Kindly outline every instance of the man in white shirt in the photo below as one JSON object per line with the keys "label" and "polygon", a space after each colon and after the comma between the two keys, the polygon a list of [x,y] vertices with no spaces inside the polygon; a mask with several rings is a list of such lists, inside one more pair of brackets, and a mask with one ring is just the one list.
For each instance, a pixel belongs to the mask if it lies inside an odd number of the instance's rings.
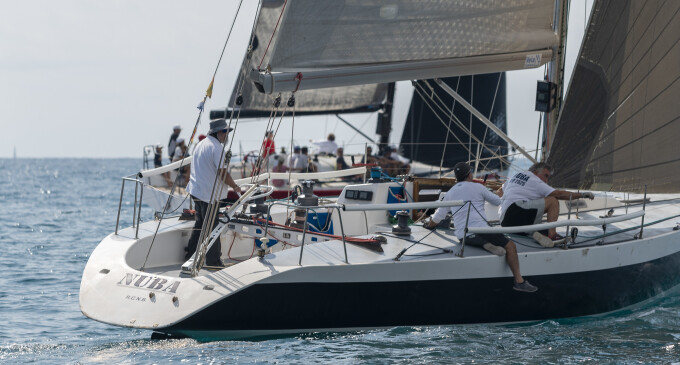
{"label": "man in white shirt", "polygon": [[304,173],[308,172],[309,163],[309,159],[307,154],[308,152],[308,148],[306,147],[302,147],[300,151],[301,153],[296,156],[294,164],[294,166],[290,169],[294,172],[300,172]]}
{"label": "man in white shirt", "polygon": [[[584,198],[595,199],[591,192],[578,193],[555,189],[546,184],[554,169],[546,163],[540,162],[531,166],[528,171],[519,172],[507,180],[497,193],[503,198],[499,209],[501,226],[520,226],[537,224],[541,222],[543,214],[547,214],[547,222],[555,222],[559,215],[559,200],[564,200]],[[555,228],[550,228],[547,237],[535,231],[532,236],[537,241],[544,247],[553,247],[556,241],[564,239],[557,234]]]}
{"label": "man in white shirt", "polygon": [[[233,129],[227,128],[226,119],[217,119],[210,122],[209,136],[199,142],[194,151],[194,157],[191,165],[190,180],[186,189],[193,199],[196,212],[194,228],[186,249],[186,256],[187,260],[195,252],[203,225],[204,221],[212,219],[214,222],[211,231],[218,223],[217,215],[218,211],[216,206],[212,216],[208,216],[208,209],[211,202],[215,202],[217,198],[212,196],[216,177],[218,175],[220,181],[233,188],[238,196],[240,189],[228,173],[226,169],[226,158],[223,147],[227,140],[228,132]],[[206,255],[206,265],[211,266],[222,266],[221,255],[221,242],[218,238]]]}
{"label": "man in white shirt", "polygon": [[335,138],[334,134],[330,133],[327,138],[327,140],[319,141],[310,141],[316,146],[314,154],[320,154],[333,155],[336,151],[338,147],[336,143],[334,142]]}
{"label": "man in white shirt", "polygon": [[521,277],[516,245],[501,234],[471,234],[465,235],[466,219],[468,227],[487,227],[484,206],[486,200],[494,205],[498,205],[502,202],[498,196],[488,190],[484,185],[474,182],[471,172],[471,168],[467,163],[461,162],[454,166],[454,172],[458,181],[446,194],[442,201],[453,201],[457,200],[468,201],[472,206],[468,217],[468,207],[443,207],[438,209],[424,227],[433,230],[437,225],[448,213],[452,212],[456,235],[460,241],[465,237],[465,243],[474,246],[480,246],[493,253],[500,256],[505,254],[507,263],[514,277],[513,290],[525,292],[535,292],[537,288]]}
{"label": "man in white shirt", "polygon": [[285,165],[291,170],[295,167],[295,165],[297,158],[300,154],[301,149],[300,146],[295,146],[293,149],[293,153],[290,154],[287,158]]}

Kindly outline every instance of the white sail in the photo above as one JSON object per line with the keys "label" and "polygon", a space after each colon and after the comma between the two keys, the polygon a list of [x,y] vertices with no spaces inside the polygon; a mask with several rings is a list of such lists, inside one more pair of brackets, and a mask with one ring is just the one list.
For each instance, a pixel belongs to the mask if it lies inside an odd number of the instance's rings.
{"label": "white sail", "polygon": [[464,0],[447,1],[397,0],[388,2],[351,0],[338,1],[320,0],[288,0],[278,29],[275,34],[276,44],[264,59],[260,70],[255,70],[250,75],[263,91],[268,93],[339,86],[495,72],[539,66],[551,59],[553,49],[558,43],[558,38],[553,29],[555,6],[553,0],[492,0],[480,1]]}

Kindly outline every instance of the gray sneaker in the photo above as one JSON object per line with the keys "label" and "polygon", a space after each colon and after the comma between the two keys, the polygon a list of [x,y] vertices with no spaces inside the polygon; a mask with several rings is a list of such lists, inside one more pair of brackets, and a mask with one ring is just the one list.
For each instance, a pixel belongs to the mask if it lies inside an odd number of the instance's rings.
{"label": "gray sneaker", "polygon": [[528,282],[528,280],[525,280],[521,283],[514,282],[513,287],[514,290],[522,292],[527,292],[529,293],[537,291],[538,289],[537,287]]}
{"label": "gray sneaker", "polygon": [[503,247],[497,246],[487,242],[482,247],[493,254],[499,256],[503,256],[506,254],[506,250]]}
{"label": "gray sneaker", "polygon": [[536,241],[542,246],[546,248],[550,248],[554,247],[555,243],[555,242],[548,237],[538,232],[534,232],[531,237]]}

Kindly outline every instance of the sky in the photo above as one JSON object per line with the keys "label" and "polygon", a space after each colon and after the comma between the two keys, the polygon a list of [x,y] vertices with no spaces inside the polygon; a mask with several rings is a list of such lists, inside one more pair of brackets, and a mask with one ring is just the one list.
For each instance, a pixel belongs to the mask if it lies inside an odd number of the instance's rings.
{"label": "sky", "polygon": [[[197,105],[202,99],[216,69],[220,55],[239,5],[238,0],[204,0],[192,2],[176,0],[24,0],[18,1],[0,0],[0,158],[12,157],[15,150],[17,157],[142,157],[143,146],[160,143],[166,146],[173,125],[183,126],[182,137],[188,137],[198,117]],[[508,133],[520,146],[535,149],[539,114],[534,109],[536,80],[543,78],[543,68],[508,72]],[[207,131],[209,110],[226,107],[243,56],[255,12],[256,1],[245,0],[240,10],[224,56],[217,71],[212,99],[208,99],[198,133]],[[312,139],[322,139],[332,131],[340,144],[358,148],[366,141],[332,116],[309,118],[297,118],[293,136],[296,144],[303,144]],[[570,41],[567,55],[574,59],[580,44],[584,17],[592,0],[573,0],[570,28],[577,41]],[[236,149],[250,150],[259,147],[266,120],[247,124],[249,133],[239,134]],[[408,82],[398,83],[394,109],[395,126],[403,125],[411,93]],[[347,115],[350,121],[375,137],[375,115]],[[286,121],[277,136],[277,145],[289,145],[291,138],[290,121]]]}

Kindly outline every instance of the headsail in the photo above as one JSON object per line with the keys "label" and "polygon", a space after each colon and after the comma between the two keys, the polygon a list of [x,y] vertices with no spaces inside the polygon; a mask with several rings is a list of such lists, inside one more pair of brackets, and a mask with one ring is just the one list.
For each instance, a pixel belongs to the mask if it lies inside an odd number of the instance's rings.
{"label": "headsail", "polygon": [[560,187],[624,191],[643,191],[646,184],[649,192],[680,192],[680,151],[677,146],[677,138],[680,134],[680,12],[680,1],[635,1],[599,0],[594,3],[589,24],[547,161],[557,167],[550,182]]}
{"label": "headsail", "polygon": [[[310,91],[299,91],[296,95],[296,115],[353,113],[354,112],[373,112],[379,110],[384,102],[387,89],[387,84],[369,84]],[[273,32],[283,7],[284,1],[270,1],[264,2],[258,18],[253,45],[252,57],[253,67],[256,67],[264,55]],[[266,95],[257,91],[252,82],[246,82],[240,94],[238,91],[239,85],[235,85],[228,106],[229,110],[234,105],[237,98],[241,96],[242,104],[234,108],[240,109],[240,117],[269,117],[276,95]],[[225,117],[224,109],[211,111],[211,119]],[[276,37],[269,46],[269,51],[276,45]],[[282,102],[286,101],[285,96]]]}
{"label": "headsail", "polygon": [[261,70],[254,70],[251,76],[263,91],[267,93],[384,82],[486,73],[540,66],[552,57],[552,50],[559,41],[553,29],[554,0],[493,0],[481,1],[459,0],[395,0],[388,3],[375,0],[287,0],[280,24],[275,36],[275,44],[262,61]]}

